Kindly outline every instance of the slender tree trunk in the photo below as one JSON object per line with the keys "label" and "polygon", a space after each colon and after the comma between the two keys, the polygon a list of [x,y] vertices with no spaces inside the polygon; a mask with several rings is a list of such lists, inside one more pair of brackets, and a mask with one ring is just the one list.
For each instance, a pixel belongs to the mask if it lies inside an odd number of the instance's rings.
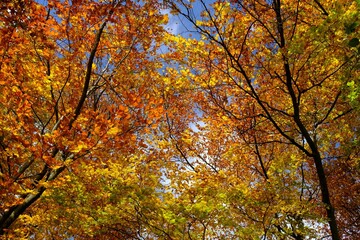
{"label": "slender tree trunk", "polygon": [[[293,80],[289,65],[285,55],[283,55],[284,67],[285,74],[286,80],[286,86],[289,92],[292,102],[294,113],[293,117],[294,121],[302,134],[306,140],[311,150],[311,155],[314,161],[321,190],[322,197],[322,201],[325,205],[327,215],[332,237],[332,239],[336,240],[340,240],[335,214],[335,210],[330,200],[330,195],[329,191],[326,177],[322,162],[321,156],[318,150],[317,144],[311,137],[308,131],[303,123],[300,118],[300,103],[293,88]],[[286,43],[281,12],[281,0],[274,0],[273,5],[276,16],[277,23],[278,35],[280,39],[279,47],[284,48]]]}

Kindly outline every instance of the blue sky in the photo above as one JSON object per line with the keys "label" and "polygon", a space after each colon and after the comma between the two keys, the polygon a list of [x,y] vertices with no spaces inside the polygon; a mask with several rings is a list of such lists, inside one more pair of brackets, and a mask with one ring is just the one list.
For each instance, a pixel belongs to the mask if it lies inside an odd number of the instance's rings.
{"label": "blue sky", "polygon": [[[188,31],[194,31],[194,29],[192,25],[185,17],[177,15],[173,15],[171,14],[169,9],[168,9],[160,11],[164,14],[168,14],[169,20],[168,24],[165,27],[169,32],[175,35],[176,35],[180,34],[185,37],[189,37],[190,32],[191,33],[193,37],[195,34]],[[200,14],[204,9],[202,5],[201,1],[195,1],[193,4],[192,14],[198,19],[200,18]],[[214,2],[216,1],[212,0],[203,0],[202,2],[208,6]],[[185,8],[181,7],[180,8],[181,10],[185,10]]]}

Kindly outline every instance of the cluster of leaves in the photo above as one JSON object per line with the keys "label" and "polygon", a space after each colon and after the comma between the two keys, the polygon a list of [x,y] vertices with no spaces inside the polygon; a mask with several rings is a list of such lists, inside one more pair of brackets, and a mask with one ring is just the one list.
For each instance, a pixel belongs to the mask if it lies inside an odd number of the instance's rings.
{"label": "cluster of leaves", "polygon": [[[256,0],[242,1],[167,1],[163,3],[153,0],[136,1],[118,0],[49,0],[44,2],[31,0],[7,0],[0,3],[0,152],[0,233],[8,238],[67,239],[304,239],[325,237],[354,239],[359,236],[360,198],[360,170],[358,134],[359,128],[359,47],[360,3],[349,0],[325,1]],[[196,37],[175,35],[164,30],[168,19],[164,6],[194,29]],[[195,8],[203,8],[200,15]]]}

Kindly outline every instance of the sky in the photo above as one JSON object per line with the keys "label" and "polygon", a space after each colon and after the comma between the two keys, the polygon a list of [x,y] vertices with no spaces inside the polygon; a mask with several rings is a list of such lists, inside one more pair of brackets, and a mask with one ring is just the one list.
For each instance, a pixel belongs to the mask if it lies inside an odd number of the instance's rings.
{"label": "sky", "polygon": [[[190,32],[188,31],[193,31],[194,29],[190,22],[187,20],[182,16],[174,15],[170,13],[170,9],[165,9],[167,10],[161,10],[162,15],[163,14],[168,14],[169,20],[168,24],[165,27],[167,31],[175,35],[181,34],[184,37],[189,37]],[[202,5],[201,1],[196,1],[193,3],[193,7],[192,12],[197,19],[201,18],[200,15],[201,13],[204,9]],[[216,1],[212,0],[203,0],[202,2],[208,6],[214,2]],[[185,8],[181,7],[180,8],[181,10],[185,10]],[[191,34],[194,35],[194,33]]]}
{"label": "sky", "polygon": [[[189,37],[189,31],[193,30],[193,28],[189,22],[183,17],[171,14],[170,9],[165,9],[160,11],[163,14],[167,14],[169,18],[169,21],[167,25],[166,23],[165,29],[169,32],[175,35],[181,34],[185,37]],[[193,3],[193,10],[192,8],[195,17],[198,18],[203,9],[202,5],[200,1],[195,1],[195,3]],[[37,2],[43,5],[47,5],[48,0],[35,0],[35,2]],[[206,5],[210,5],[212,3],[216,1],[212,0],[203,0],[202,2],[206,4]],[[180,9],[184,10],[184,7]]]}

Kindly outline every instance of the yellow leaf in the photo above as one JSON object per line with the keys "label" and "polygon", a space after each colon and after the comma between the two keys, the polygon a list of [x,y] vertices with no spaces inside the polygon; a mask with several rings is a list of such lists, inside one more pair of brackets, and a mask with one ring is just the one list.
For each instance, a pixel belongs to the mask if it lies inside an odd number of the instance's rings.
{"label": "yellow leaf", "polygon": [[80,143],[80,144],[76,146],[76,148],[72,151],[75,153],[77,153],[81,151],[82,150],[87,148],[87,145],[83,143]]}
{"label": "yellow leaf", "polygon": [[119,128],[117,127],[113,127],[109,129],[107,133],[110,135],[115,135],[119,132],[120,132]]}

